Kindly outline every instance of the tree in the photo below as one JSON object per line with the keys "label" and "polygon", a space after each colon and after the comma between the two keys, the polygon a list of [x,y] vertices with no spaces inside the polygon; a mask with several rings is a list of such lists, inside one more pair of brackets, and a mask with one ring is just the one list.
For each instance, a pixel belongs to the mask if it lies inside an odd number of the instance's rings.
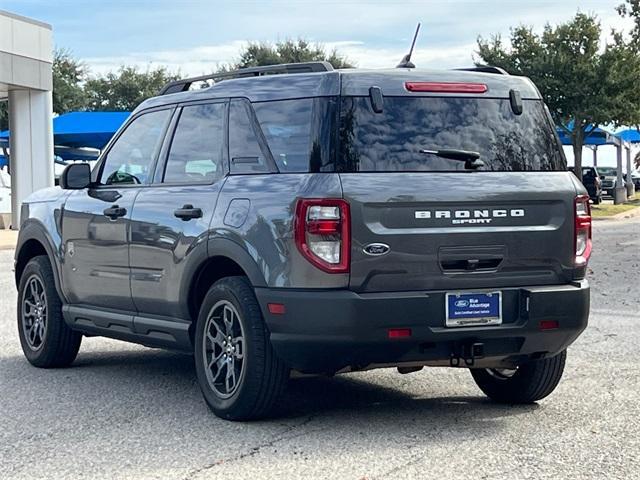
{"label": "tree", "polygon": [[121,66],[117,72],[110,72],[103,76],[91,78],[86,82],[84,89],[87,99],[86,106],[87,110],[98,111],[131,111],[140,103],[147,98],[157,95],[161,88],[168,82],[177,79],[178,75],[170,72],[164,67],[139,71],[138,67],[128,66]]}
{"label": "tree", "polygon": [[239,60],[229,68],[232,69],[245,68],[255,66],[262,66],[283,63],[312,62],[310,61],[326,61],[332,64],[333,68],[350,68],[354,66],[349,59],[338,53],[335,49],[328,53],[321,44],[312,45],[306,39],[299,39],[296,41],[291,40],[279,41],[274,44],[267,42],[249,42],[247,46],[242,50]]}
{"label": "tree", "polygon": [[613,42],[602,45],[600,24],[595,16],[577,13],[573,19],[556,27],[547,24],[540,35],[534,33],[531,27],[522,26],[512,29],[509,48],[504,45],[500,36],[494,36],[487,40],[480,37],[478,41],[478,54],[483,63],[501,67],[511,73],[530,77],[539,88],[556,124],[565,129],[571,138],[577,174],[581,173],[582,159],[582,149],[586,138],[598,124],[630,125],[640,123],[640,98],[637,94],[637,80],[640,76],[640,54],[634,40],[626,41],[623,33],[615,32]]}
{"label": "tree", "polygon": [[54,53],[54,58],[52,67],[53,81],[53,112],[57,114],[62,114],[72,111],[84,109],[86,102],[86,98],[83,86],[87,73],[87,67],[83,62],[79,61],[72,56],[70,51],[63,49],[56,49]]}
{"label": "tree", "polygon": [[636,44],[640,44],[640,0],[625,0],[625,2],[619,5],[616,9],[619,14],[623,17],[628,17],[632,19],[634,23],[631,33],[632,41],[636,43]]}

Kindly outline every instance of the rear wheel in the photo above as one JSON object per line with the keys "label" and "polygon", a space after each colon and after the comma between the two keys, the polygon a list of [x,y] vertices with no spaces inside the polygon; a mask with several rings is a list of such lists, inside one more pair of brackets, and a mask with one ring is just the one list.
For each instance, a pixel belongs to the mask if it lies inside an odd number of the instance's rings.
{"label": "rear wheel", "polygon": [[513,369],[471,369],[471,373],[477,385],[492,400],[502,403],[520,404],[535,402],[549,395],[557,386],[562,376],[566,359],[566,350],[553,357],[537,360],[532,360]]}
{"label": "rear wheel", "polygon": [[19,337],[24,355],[32,365],[43,368],[64,367],[70,365],[76,357],[81,343],[82,336],[68,327],[62,316],[62,304],[55,287],[52,268],[49,259],[44,256],[38,256],[28,262],[22,274],[19,286],[17,313]]}
{"label": "rear wheel", "polygon": [[286,385],[289,370],[275,354],[271,346],[268,333],[252,288],[245,277],[229,277],[216,282],[205,296],[197,322],[195,340],[195,362],[198,381],[207,404],[218,417],[231,420],[247,420],[260,418],[269,414]]}

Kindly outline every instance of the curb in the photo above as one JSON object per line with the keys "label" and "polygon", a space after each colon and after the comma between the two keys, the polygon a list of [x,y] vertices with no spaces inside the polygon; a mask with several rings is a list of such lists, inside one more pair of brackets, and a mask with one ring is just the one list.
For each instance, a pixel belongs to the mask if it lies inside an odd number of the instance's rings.
{"label": "curb", "polygon": [[593,217],[593,221],[604,221],[621,220],[631,218],[640,217],[640,207],[636,207],[636,208],[616,214],[611,216],[601,217]]}

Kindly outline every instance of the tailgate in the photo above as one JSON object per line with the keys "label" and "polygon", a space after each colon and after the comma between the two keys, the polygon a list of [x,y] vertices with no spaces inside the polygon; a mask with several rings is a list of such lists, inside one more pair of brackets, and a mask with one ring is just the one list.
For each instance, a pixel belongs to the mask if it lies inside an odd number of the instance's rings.
{"label": "tailgate", "polygon": [[574,202],[576,191],[569,172],[418,172],[340,173],[345,199],[350,203],[352,236],[350,288],[362,292],[424,290],[448,290],[562,284],[572,281],[574,253]]}

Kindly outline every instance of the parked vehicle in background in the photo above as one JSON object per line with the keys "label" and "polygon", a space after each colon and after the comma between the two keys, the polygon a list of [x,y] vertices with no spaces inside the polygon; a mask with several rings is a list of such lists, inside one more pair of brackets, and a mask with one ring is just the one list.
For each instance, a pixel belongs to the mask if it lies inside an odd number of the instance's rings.
{"label": "parked vehicle in background", "polygon": [[403,374],[428,366],[467,367],[480,389],[495,401],[511,404],[536,402],[553,392],[563,373],[567,348],[587,326],[590,288],[585,278],[591,250],[591,219],[588,192],[568,169],[552,120],[531,80],[482,67],[481,71],[432,71],[404,68],[385,70],[333,70],[328,63],[310,63],[251,68],[214,76],[216,83],[208,88],[188,90],[200,77],[167,84],[161,95],[143,102],[109,143],[92,173],[86,163],[67,166],[59,186],[35,193],[23,204],[15,263],[20,341],[26,358],[36,367],[65,367],[74,361],[83,335],[101,335],[151,346],[177,348],[193,353],[198,381],[207,404],[219,417],[238,420],[267,416],[284,388],[291,369],[310,374],[330,374],[394,366]]}
{"label": "parked vehicle in background", "polygon": [[598,171],[602,180],[602,187],[604,195],[611,197],[615,197],[615,191],[617,184],[617,169],[612,167],[598,167]]}
{"label": "parked vehicle in background", "polygon": [[[602,180],[596,167],[582,167],[582,183],[588,191],[590,199],[592,200],[594,204],[601,204],[603,192],[602,185]],[[570,170],[576,173],[575,167],[571,167]]]}
{"label": "parked vehicle in background", "polygon": [[633,170],[631,174],[631,178],[637,192],[640,188],[640,170],[636,169],[637,170]]}

